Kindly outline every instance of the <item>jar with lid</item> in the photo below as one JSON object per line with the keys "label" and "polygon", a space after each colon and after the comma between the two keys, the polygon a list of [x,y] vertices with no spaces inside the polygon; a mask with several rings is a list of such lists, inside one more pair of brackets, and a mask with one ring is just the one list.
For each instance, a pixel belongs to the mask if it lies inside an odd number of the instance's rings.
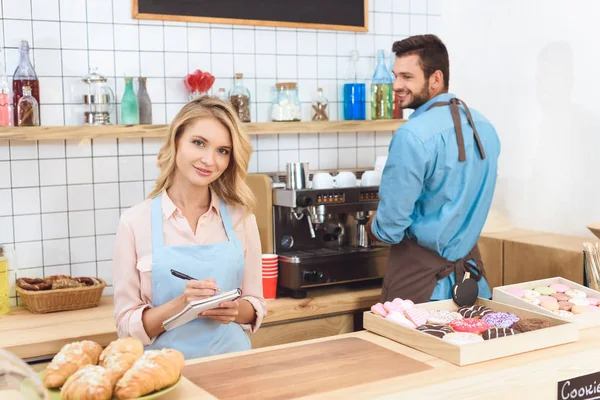
{"label": "jar with lid", "polygon": [[298,95],[297,83],[293,82],[276,83],[276,91],[273,97],[271,113],[271,121],[280,122],[301,121],[301,104]]}
{"label": "jar with lid", "polygon": [[85,106],[84,117],[84,124],[89,125],[111,125],[110,116],[114,102],[114,94],[107,82],[107,78],[97,72],[96,68],[91,68],[90,73],[81,79],[87,85],[83,97],[83,102]]}
{"label": "jar with lid", "polygon": [[229,95],[229,100],[232,105],[236,111],[239,117],[242,122],[251,122],[250,113],[250,93],[248,89],[243,86],[243,74],[237,73],[235,76],[235,80],[234,87],[230,90]]}

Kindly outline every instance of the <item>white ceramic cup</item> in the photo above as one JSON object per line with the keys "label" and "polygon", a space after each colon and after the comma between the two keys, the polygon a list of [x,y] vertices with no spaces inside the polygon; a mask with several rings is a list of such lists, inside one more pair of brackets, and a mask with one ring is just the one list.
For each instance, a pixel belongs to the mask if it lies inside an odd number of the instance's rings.
{"label": "white ceramic cup", "polygon": [[362,176],[361,181],[361,186],[365,187],[368,186],[379,186],[381,182],[381,177],[382,175],[380,171],[377,171],[371,170],[369,171],[365,171]]}
{"label": "white ceramic cup", "polygon": [[312,184],[312,189],[328,189],[334,187],[334,179],[332,175],[328,173],[322,172],[318,172],[313,175]]}
{"label": "white ceramic cup", "polygon": [[335,177],[335,187],[342,188],[352,187],[356,187],[357,186],[357,182],[356,177],[354,173],[350,171],[341,171]]}
{"label": "white ceramic cup", "polygon": [[382,172],[386,164],[387,160],[387,156],[378,156],[376,159],[374,170],[377,171]]}

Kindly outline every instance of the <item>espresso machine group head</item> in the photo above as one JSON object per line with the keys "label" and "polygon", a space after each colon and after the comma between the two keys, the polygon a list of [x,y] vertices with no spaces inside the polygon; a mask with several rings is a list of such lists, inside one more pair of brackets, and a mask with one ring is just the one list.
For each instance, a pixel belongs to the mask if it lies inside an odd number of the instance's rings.
{"label": "espresso machine group head", "polygon": [[309,189],[277,188],[273,189],[274,248],[279,257],[279,291],[297,298],[305,297],[307,288],[351,282],[378,279],[383,278],[389,247],[371,243],[366,233],[366,224],[372,212],[376,211],[379,201],[377,186],[324,189]]}

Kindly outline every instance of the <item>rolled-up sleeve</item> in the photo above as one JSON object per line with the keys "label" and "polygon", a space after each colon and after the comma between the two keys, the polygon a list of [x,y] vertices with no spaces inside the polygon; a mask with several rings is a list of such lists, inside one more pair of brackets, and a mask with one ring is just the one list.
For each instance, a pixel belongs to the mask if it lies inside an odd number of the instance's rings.
{"label": "rolled-up sleeve", "polygon": [[245,299],[254,307],[256,314],[256,318],[253,324],[241,324],[243,329],[252,333],[256,332],[260,326],[267,310],[267,305],[263,296],[262,279],[262,252],[259,232],[256,220],[254,214],[250,214],[244,221],[243,225],[244,233],[244,273],[242,285],[242,295],[241,299]]}
{"label": "rolled-up sleeve", "polygon": [[425,145],[419,137],[410,131],[401,128],[394,134],[389,147],[389,155],[382,175],[382,179],[379,189],[379,203],[376,215],[371,226],[372,233],[382,241],[391,244],[399,243],[404,237],[405,231],[412,223],[411,215],[422,192],[428,168],[430,157]]}
{"label": "rolled-up sleeve", "polygon": [[139,340],[145,345],[151,344],[155,340],[148,336],[143,326],[142,319],[143,310],[152,306],[142,301],[141,294],[140,274],[136,266],[137,258],[135,246],[135,239],[131,228],[124,218],[121,217],[116,235],[114,251],[113,264],[114,308],[114,315],[117,327],[117,332],[119,337],[132,337]]}

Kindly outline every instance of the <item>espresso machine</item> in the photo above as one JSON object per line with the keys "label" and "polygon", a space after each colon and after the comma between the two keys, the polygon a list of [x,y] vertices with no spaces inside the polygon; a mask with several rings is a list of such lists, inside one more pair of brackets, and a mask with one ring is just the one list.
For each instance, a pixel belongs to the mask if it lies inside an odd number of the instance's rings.
{"label": "espresso machine", "polygon": [[308,189],[308,173],[300,166],[291,172],[289,164],[286,187],[273,189],[274,250],[279,256],[279,272],[278,285],[280,294],[297,298],[304,298],[308,288],[345,283],[381,279],[384,275],[390,246],[379,243],[371,243],[366,230],[366,224],[372,212],[376,211],[379,201],[378,186],[323,189]]}

